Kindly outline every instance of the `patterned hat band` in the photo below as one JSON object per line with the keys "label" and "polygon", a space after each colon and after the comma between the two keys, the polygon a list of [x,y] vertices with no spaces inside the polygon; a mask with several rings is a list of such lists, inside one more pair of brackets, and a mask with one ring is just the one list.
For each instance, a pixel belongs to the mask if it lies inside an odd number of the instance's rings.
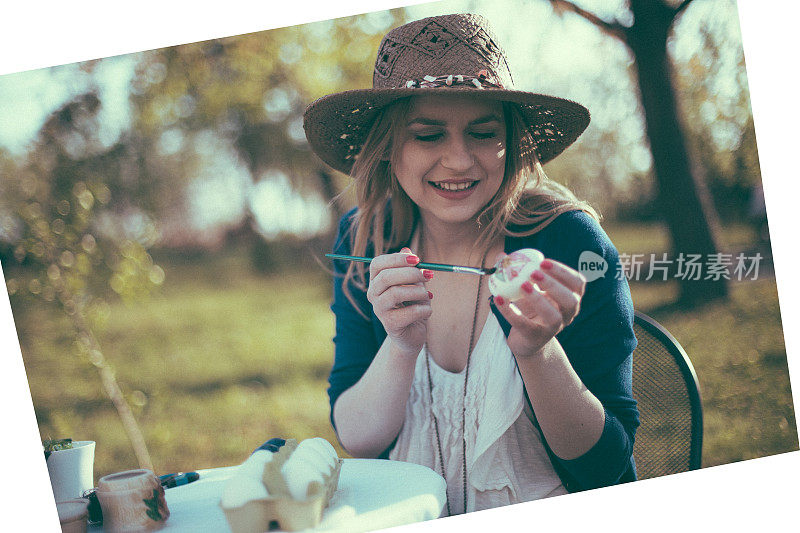
{"label": "patterned hat band", "polygon": [[454,74],[435,76],[426,75],[422,78],[407,80],[403,86],[391,88],[435,88],[446,87],[469,86],[478,89],[492,88],[493,89],[506,89],[503,85],[491,79],[490,76],[486,70],[481,70],[477,76]]}

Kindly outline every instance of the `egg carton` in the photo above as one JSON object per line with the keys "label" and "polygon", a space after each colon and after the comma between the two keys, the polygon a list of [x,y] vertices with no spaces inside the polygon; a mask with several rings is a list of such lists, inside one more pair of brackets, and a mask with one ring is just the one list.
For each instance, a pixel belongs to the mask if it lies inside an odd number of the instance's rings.
{"label": "egg carton", "polygon": [[282,467],[299,445],[295,439],[288,439],[285,445],[275,452],[271,460],[264,465],[262,480],[268,496],[249,500],[239,506],[226,506],[223,500],[220,504],[233,533],[261,533],[271,530],[298,531],[315,527],[320,523],[324,511],[337,489],[342,462],[342,458],[337,458],[333,469],[330,474],[322,476],[324,482],[313,481],[309,483],[305,499],[297,499],[293,497],[281,471]]}

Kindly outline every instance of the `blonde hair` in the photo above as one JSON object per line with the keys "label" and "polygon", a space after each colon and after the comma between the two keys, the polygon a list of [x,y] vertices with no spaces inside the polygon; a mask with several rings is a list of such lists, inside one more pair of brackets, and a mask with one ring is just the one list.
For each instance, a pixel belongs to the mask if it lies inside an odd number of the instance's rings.
{"label": "blonde hair", "polygon": [[[358,208],[349,229],[349,234],[341,237],[350,239],[352,255],[365,256],[370,244],[373,257],[408,244],[420,219],[417,207],[402,189],[391,171],[392,161],[398,153],[392,139],[400,138],[405,123],[402,119],[410,112],[414,97],[406,97],[381,110],[369,132],[351,170],[351,187],[355,189]],[[599,220],[599,215],[588,203],[577,199],[569,189],[549,179],[546,175],[536,155],[534,141],[517,104],[502,102],[506,126],[506,149],[505,176],[499,190],[476,218],[481,233],[472,248],[482,249],[501,236],[521,237],[536,234],[562,213],[574,210],[582,210]],[[343,280],[345,295],[359,313],[363,314],[356,304],[349,289],[350,283],[362,290],[366,290],[367,275],[364,264],[352,262],[348,267]],[[390,226],[387,219],[387,212],[391,212]]]}

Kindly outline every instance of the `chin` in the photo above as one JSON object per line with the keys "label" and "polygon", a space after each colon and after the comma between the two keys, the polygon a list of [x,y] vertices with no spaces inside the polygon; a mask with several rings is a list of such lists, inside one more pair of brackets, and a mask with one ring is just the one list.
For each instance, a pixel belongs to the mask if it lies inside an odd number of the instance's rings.
{"label": "chin", "polygon": [[481,209],[458,208],[444,209],[438,208],[440,209],[428,210],[428,214],[444,223],[453,224],[460,224],[475,223],[478,215],[481,211]]}

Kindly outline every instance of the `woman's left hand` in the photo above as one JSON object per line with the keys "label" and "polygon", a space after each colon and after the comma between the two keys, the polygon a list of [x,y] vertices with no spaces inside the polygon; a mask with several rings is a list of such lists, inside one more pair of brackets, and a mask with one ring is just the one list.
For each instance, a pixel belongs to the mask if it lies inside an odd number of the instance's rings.
{"label": "woman's left hand", "polygon": [[[507,342],[513,354],[517,357],[534,357],[562,330],[573,321],[579,312],[581,300],[585,290],[586,280],[582,274],[562,263],[546,258],[539,267],[523,285],[524,296],[512,304],[500,297],[494,297],[494,304],[512,327]],[[515,306],[519,314],[513,310],[511,306]],[[534,284],[540,289],[535,289]]]}

